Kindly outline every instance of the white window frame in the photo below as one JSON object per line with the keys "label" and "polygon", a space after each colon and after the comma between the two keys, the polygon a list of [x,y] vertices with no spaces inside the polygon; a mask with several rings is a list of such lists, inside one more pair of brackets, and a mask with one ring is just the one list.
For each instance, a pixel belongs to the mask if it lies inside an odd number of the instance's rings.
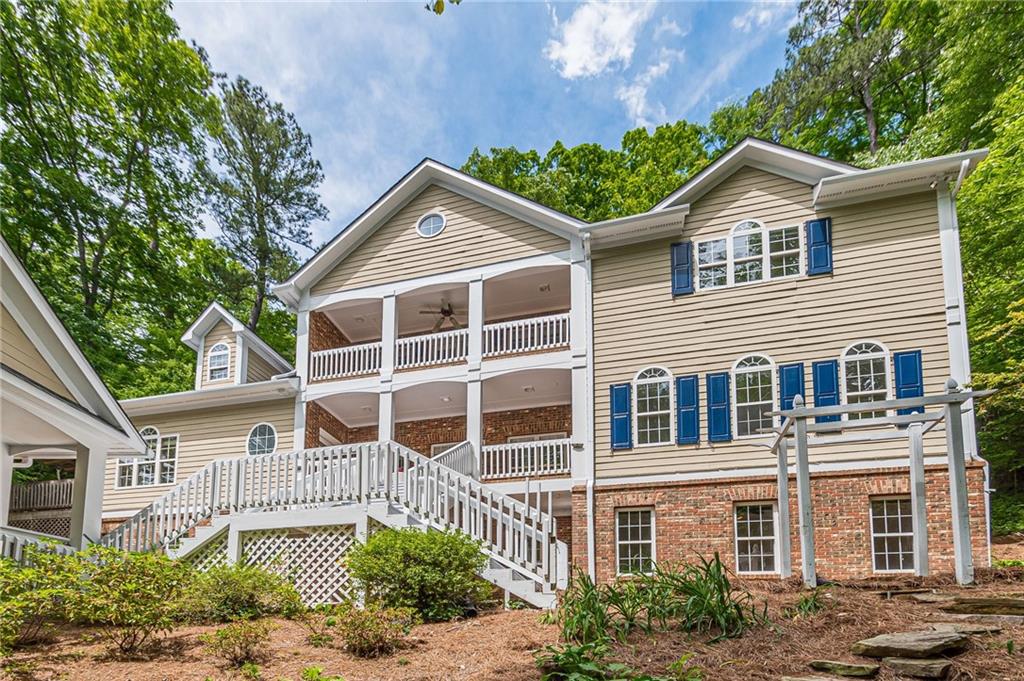
{"label": "white window frame", "polygon": [[[440,210],[432,210],[419,217],[416,222],[416,231],[418,236],[425,239],[431,239],[443,233],[447,226],[447,218]],[[422,226],[425,221],[435,216],[441,218],[441,226],[439,230],[432,234],[424,234],[422,230]]]}
{"label": "white window frame", "polygon": [[[617,576],[630,576],[642,574],[652,574],[657,560],[657,544],[656,515],[654,506],[628,506],[628,507],[615,507],[615,563]],[[620,524],[620,514],[632,511],[646,511],[650,513],[651,528],[650,551],[651,572],[622,572],[621,568],[619,551],[621,542],[619,534]],[[642,540],[627,540],[626,544],[638,544],[647,543]]]}
{"label": "white window frame", "polygon": [[[870,556],[873,572],[877,574],[912,574],[916,571],[913,563],[916,559],[915,550],[915,538],[913,533],[912,524],[910,531],[906,532],[876,534],[874,527],[873,502],[882,502],[895,500],[902,501],[910,506],[912,498],[908,495],[887,495],[884,496],[869,497],[868,512],[870,543]],[[912,567],[904,569],[878,569],[876,566],[875,537],[909,537],[911,541],[911,547],[910,554]]]}
{"label": "white window frame", "polygon": [[563,431],[561,432],[552,432],[533,435],[526,435],[508,436],[506,441],[508,444],[532,442],[564,439],[568,438],[568,434]]}
{"label": "white window frame", "polygon": [[[674,377],[671,371],[662,366],[652,365],[643,368],[636,373],[632,382],[632,434],[634,447],[655,447],[671,445],[675,442],[675,420],[674,416],[675,394]],[[669,436],[667,441],[639,444],[639,430],[638,426],[640,413],[638,409],[639,401],[638,386],[668,381],[668,392],[669,402],[667,411],[645,412],[644,416],[667,413],[669,418]],[[651,370],[656,370],[664,372],[665,376],[641,379],[639,375]]]}
{"label": "white window frame", "polygon": [[461,443],[459,442],[448,442],[444,443],[430,444],[430,457],[432,458]]}
{"label": "white window frame", "polygon": [[[770,373],[771,387],[771,412],[777,409],[778,380],[776,363],[770,355],[761,352],[747,353],[735,361],[730,372],[730,378],[732,435],[734,439],[748,439],[769,437],[769,433],[756,433],[745,435],[739,435],[739,428],[738,409],[740,405],[738,401],[738,383],[737,378],[738,374],[759,372],[767,369]],[[768,360],[768,367],[739,368],[740,363],[752,357],[759,357]],[[773,426],[777,424],[777,417],[772,416],[771,421]]]}
{"label": "white window frame", "polygon": [[[779,536],[779,522],[777,501],[746,501],[735,504],[733,508],[734,534],[734,550],[735,566],[737,574],[750,575],[772,575],[779,574],[780,559],[779,552],[780,545]],[[738,511],[741,507],[770,506],[772,510],[772,552],[774,569],[769,571],[740,570],[740,552],[739,547],[741,539],[739,535]],[[765,537],[761,536],[753,539],[763,541]],[[750,541],[752,537],[745,537],[742,541]]]}
{"label": "white window frame", "polygon": [[[214,344],[207,353],[207,372],[206,374],[207,382],[214,382],[228,380],[231,378],[231,355],[230,346],[225,342],[221,341]],[[214,355],[225,355],[226,362],[224,367],[214,367],[212,363]],[[224,369],[225,375],[219,378],[214,378],[212,374],[215,369],[219,370]],[[224,350],[217,350],[223,346]]]}
{"label": "white window frame", "polygon": [[[847,388],[847,360],[854,361],[866,359],[884,358],[884,368],[886,383],[886,393],[883,399],[890,400],[894,398],[894,387],[893,382],[891,352],[885,344],[873,339],[862,339],[851,343],[845,347],[839,357],[839,366],[840,396],[841,404],[846,405],[850,404]],[[864,344],[873,344],[881,348],[881,351],[867,355],[854,355],[848,357],[848,353],[855,347]],[[882,391],[861,391],[853,394],[858,395]],[[843,420],[849,420],[851,413],[841,415]],[[891,411],[886,411],[886,415],[890,415]]]}
{"label": "white window frame", "polygon": [[[746,218],[735,224],[728,234],[700,240],[694,243],[694,266],[695,290],[699,292],[725,289],[737,286],[755,285],[773,281],[792,279],[804,276],[806,272],[804,231],[799,224],[786,223],[771,226],[759,219]],[[748,234],[757,232],[761,233],[762,247],[762,278],[755,281],[735,282],[735,270],[736,260],[734,252],[734,241],[737,234]],[[771,276],[771,265],[770,237],[772,232],[791,228],[796,228],[799,242],[799,251],[788,250],[781,253],[798,253],[798,270],[795,274]],[[726,284],[718,286],[701,287],[700,274],[699,252],[701,244],[725,240],[726,260],[714,263],[719,266],[725,264],[727,275]],[[759,230],[739,229],[750,222],[759,226]],[[742,258],[743,262],[753,258]],[[705,270],[711,265],[704,265]]]}
{"label": "white window frame", "polygon": [[[154,426],[145,426],[138,431],[147,444],[147,452],[144,456],[128,457],[120,457],[116,463],[114,482],[115,489],[145,488],[172,485],[176,483],[178,468],[178,456],[180,452],[180,439],[178,434],[161,435],[159,429]],[[153,482],[147,483],[139,483],[139,464],[153,464]],[[169,482],[160,482],[162,467],[169,462],[174,462],[174,475]],[[160,458],[165,442],[174,440],[174,458]],[[121,476],[122,469],[131,470],[131,481],[127,484],[122,483]],[[152,431],[152,435],[142,435],[146,431]]]}
{"label": "white window frame", "polygon": [[[251,428],[246,438],[246,456],[265,456],[274,454],[277,451],[279,443],[279,436],[275,426],[268,422],[259,422]],[[262,426],[266,426],[270,428],[274,436],[274,445],[271,451],[259,454],[254,454],[250,452],[250,442],[255,431]]]}

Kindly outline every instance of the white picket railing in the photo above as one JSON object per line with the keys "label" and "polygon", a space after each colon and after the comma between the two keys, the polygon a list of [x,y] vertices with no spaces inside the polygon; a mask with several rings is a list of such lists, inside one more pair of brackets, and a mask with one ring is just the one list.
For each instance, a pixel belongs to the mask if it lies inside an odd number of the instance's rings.
{"label": "white picket railing", "polygon": [[70,479],[60,480],[39,481],[22,484],[12,485],[10,511],[46,510],[67,508],[71,508],[72,495],[74,480]]}
{"label": "white picket railing", "polygon": [[309,376],[311,381],[320,380],[328,380],[375,373],[381,368],[382,344],[378,341],[312,352],[310,356]]}
{"label": "white picket railing", "polygon": [[480,468],[480,479],[496,479],[568,474],[571,470],[571,439],[563,439],[489,445],[481,447]]}
{"label": "white picket railing", "polygon": [[468,357],[469,334],[468,328],[396,339],[395,351],[395,365],[397,369],[413,368],[425,366],[452,363],[464,361]]}
{"label": "white picket railing", "polygon": [[454,470],[459,473],[476,478],[476,458],[474,455],[472,446],[470,442],[464,441],[454,446],[432,458],[437,462]]}
{"label": "white picket railing", "polygon": [[150,550],[170,545],[216,513],[284,509],[332,502],[385,500],[404,508],[421,522],[439,529],[458,529],[481,543],[483,550],[492,557],[517,566],[552,589],[559,577],[555,520],[539,509],[496,491],[466,475],[394,442],[356,444],[212,462],[102,538],[101,543],[129,550]]}
{"label": "white picket railing", "polygon": [[483,355],[487,357],[552,349],[569,344],[570,315],[566,313],[489,324],[484,326]]}
{"label": "white picket railing", "polygon": [[63,554],[74,554],[76,550],[68,544],[68,538],[28,531],[23,529],[4,526],[0,526],[0,558],[7,558],[19,563],[23,561],[25,547],[30,545],[38,547],[44,551]]}

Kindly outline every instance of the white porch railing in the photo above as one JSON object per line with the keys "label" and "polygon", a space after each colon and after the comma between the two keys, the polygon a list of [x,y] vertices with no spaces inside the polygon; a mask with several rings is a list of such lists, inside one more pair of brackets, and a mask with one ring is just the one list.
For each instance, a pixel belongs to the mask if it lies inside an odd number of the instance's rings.
{"label": "white porch railing", "polygon": [[446,364],[464,361],[468,357],[469,329],[458,329],[450,331],[402,338],[397,339],[395,349],[395,365],[397,369],[413,368],[431,365]]}
{"label": "white porch railing", "polygon": [[41,481],[22,484],[12,485],[10,511],[51,510],[71,507],[73,485],[74,479]]}
{"label": "white porch railing", "polygon": [[340,446],[212,462],[102,538],[101,543],[129,550],[148,550],[167,546],[216,513],[255,510],[272,510],[321,503],[386,501],[402,507],[424,524],[441,529],[456,529],[481,542],[482,549],[493,558],[518,566],[539,582],[553,589],[559,577],[556,532],[553,518],[541,510],[496,491],[466,475],[391,441],[361,445]]}
{"label": "white porch railing", "polygon": [[472,446],[470,442],[465,441],[456,445],[434,457],[433,460],[456,471],[461,474],[476,478],[476,459],[474,455]]}
{"label": "white porch railing", "polygon": [[482,479],[495,479],[569,474],[571,469],[571,439],[544,440],[483,446],[481,450],[480,473]]}
{"label": "white porch railing", "polygon": [[310,356],[310,380],[328,380],[375,373],[381,368],[382,343],[378,342],[364,343],[338,348],[312,352]]}
{"label": "white porch railing", "polygon": [[569,344],[570,315],[566,313],[490,324],[484,326],[483,357],[547,350]]}
{"label": "white porch railing", "polygon": [[67,537],[59,537],[6,526],[0,526],[0,558],[8,558],[20,563],[23,559],[25,547],[31,545],[37,546],[45,551],[69,555],[75,553],[75,549],[68,545]]}

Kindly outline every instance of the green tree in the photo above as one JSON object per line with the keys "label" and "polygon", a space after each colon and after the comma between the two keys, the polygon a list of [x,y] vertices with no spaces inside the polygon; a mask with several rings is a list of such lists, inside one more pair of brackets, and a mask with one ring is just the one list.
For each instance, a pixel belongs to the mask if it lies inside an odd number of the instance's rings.
{"label": "green tree", "polygon": [[256,331],[272,283],[287,276],[295,268],[296,256],[293,245],[311,247],[310,223],[327,218],[327,209],[321,204],[316,188],[324,180],[320,163],[313,157],[311,139],[299,126],[292,114],[285,111],[282,104],[271,101],[264,89],[239,76],[235,81],[222,83],[221,92],[224,114],[223,126],[215,136],[214,158],[218,168],[210,174],[211,209],[221,229],[220,241],[239,259],[251,274],[251,284],[255,293],[247,318],[249,327]]}

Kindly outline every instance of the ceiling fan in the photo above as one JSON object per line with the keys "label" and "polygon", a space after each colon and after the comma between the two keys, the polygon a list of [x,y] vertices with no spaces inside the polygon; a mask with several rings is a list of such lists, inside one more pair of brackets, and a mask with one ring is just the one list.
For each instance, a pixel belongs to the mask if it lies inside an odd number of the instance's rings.
{"label": "ceiling fan", "polygon": [[425,315],[437,315],[438,318],[431,331],[432,333],[440,330],[445,323],[447,321],[452,328],[458,329],[462,329],[463,325],[456,319],[455,314],[463,315],[467,312],[463,310],[456,312],[453,308],[450,302],[442,298],[439,310],[421,310],[418,314]]}

